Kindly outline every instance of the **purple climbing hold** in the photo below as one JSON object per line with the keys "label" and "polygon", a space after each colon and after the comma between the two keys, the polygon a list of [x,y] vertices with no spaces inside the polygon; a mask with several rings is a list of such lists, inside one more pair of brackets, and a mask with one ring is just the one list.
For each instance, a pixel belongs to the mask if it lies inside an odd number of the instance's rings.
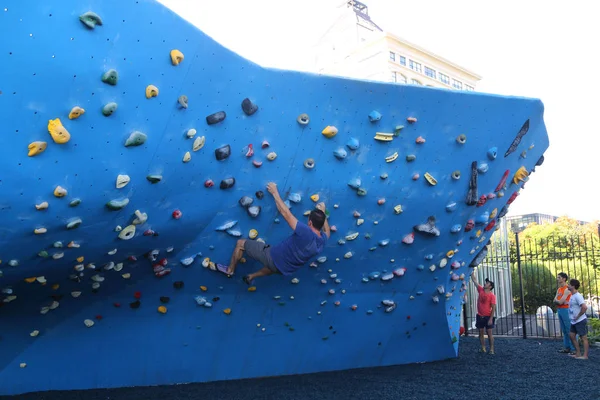
{"label": "purple climbing hold", "polygon": [[254,103],[248,98],[246,98],[242,101],[241,106],[243,111],[246,115],[250,116],[254,114],[258,109],[258,106]]}
{"label": "purple climbing hold", "polygon": [[220,185],[220,189],[228,189],[234,186],[235,184],[235,178],[231,177],[232,178],[227,178],[221,181]]}
{"label": "purple climbing hold", "polygon": [[218,161],[220,161],[224,160],[230,156],[231,150],[230,145],[225,145],[215,150],[215,156]]}
{"label": "purple climbing hold", "polygon": [[206,120],[209,126],[210,125],[216,124],[223,121],[226,117],[226,113],[224,111],[220,111],[206,117]]}

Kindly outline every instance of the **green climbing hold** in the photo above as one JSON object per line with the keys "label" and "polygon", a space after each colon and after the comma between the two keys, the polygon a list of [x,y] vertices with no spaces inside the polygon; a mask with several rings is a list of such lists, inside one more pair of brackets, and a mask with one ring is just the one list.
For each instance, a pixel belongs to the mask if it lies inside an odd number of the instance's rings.
{"label": "green climbing hold", "polygon": [[80,218],[76,218],[69,222],[66,227],[68,230],[77,228],[78,227],[81,225],[82,221]]}
{"label": "green climbing hold", "polygon": [[49,257],[49,255],[47,251],[45,250],[43,250],[38,253],[39,258],[40,257],[45,258]]}
{"label": "green climbing hold", "polygon": [[149,182],[154,183],[152,184],[160,182],[162,179],[162,175],[148,175],[146,178]]}
{"label": "green climbing hold", "polygon": [[87,27],[91,29],[94,29],[96,25],[102,25],[102,20],[96,13],[89,11],[79,16],[79,18],[82,23]]}
{"label": "green climbing hold", "polygon": [[404,127],[403,125],[399,125],[395,127],[394,132],[394,136],[399,136],[401,131]]}
{"label": "green climbing hold", "polygon": [[147,139],[147,135],[138,131],[134,131],[128,138],[125,143],[125,147],[138,146],[144,144]]}
{"label": "green climbing hold", "polygon": [[129,203],[129,198],[125,198],[121,200],[112,200],[107,203],[106,202],[106,207],[113,211],[115,210],[119,210],[123,208]]}
{"label": "green climbing hold", "polygon": [[74,207],[78,206],[81,202],[81,199],[77,198],[76,198],[72,200],[69,204],[70,207]]}
{"label": "green climbing hold", "polygon": [[103,74],[102,79],[103,82],[112,85],[116,85],[118,80],[118,73],[115,69],[111,69],[109,70]]}
{"label": "green climbing hold", "polygon": [[360,196],[365,196],[367,194],[367,190],[363,188],[358,188],[357,190],[357,194]]}
{"label": "green climbing hold", "polygon": [[108,116],[112,115],[116,110],[117,108],[117,103],[113,102],[106,104],[102,109],[102,111],[103,115]]}

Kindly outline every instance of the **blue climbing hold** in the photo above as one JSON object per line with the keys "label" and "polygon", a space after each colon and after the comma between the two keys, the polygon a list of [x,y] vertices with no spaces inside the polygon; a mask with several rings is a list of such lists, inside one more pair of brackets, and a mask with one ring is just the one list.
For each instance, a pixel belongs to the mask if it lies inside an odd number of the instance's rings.
{"label": "blue climbing hold", "polygon": [[426,260],[432,260],[434,256],[432,255],[434,254],[427,254],[425,257]]}
{"label": "blue climbing hold", "polygon": [[446,205],[446,211],[451,212],[455,211],[456,207],[457,207],[457,203],[453,201]]}
{"label": "blue climbing hold", "polygon": [[345,149],[343,148],[339,148],[334,151],[334,155],[336,158],[341,160],[346,158],[347,157],[347,153]]}
{"label": "blue climbing hold", "polygon": [[235,220],[234,221],[230,221],[214,229],[217,231],[225,231],[233,227],[239,221]]}
{"label": "blue climbing hold", "polygon": [[354,189],[357,190],[360,188],[361,184],[362,183],[360,178],[354,178],[348,182],[348,186],[349,186]]}
{"label": "blue climbing hold", "polygon": [[373,280],[378,279],[381,275],[381,273],[376,271],[369,274],[369,279]]}
{"label": "blue climbing hold", "polygon": [[354,138],[350,138],[347,143],[346,146],[351,150],[357,150],[359,147],[359,143],[358,139]]}
{"label": "blue climbing hold", "polygon": [[417,269],[421,271],[424,270],[425,266],[424,268],[424,265],[421,264],[417,266]]}
{"label": "blue climbing hold", "polygon": [[460,224],[456,224],[451,227],[451,232],[453,233],[457,233],[461,231],[462,230],[462,226]]}
{"label": "blue climbing hold", "polygon": [[484,224],[488,223],[489,217],[489,212],[485,211],[487,212],[485,212],[477,217],[475,221],[477,225],[478,224]]}
{"label": "blue climbing hold", "polygon": [[486,163],[480,163],[477,169],[479,173],[483,174],[487,172],[489,168],[488,164]]}
{"label": "blue climbing hold", "polygon": [[495,160],[497,156],[497,147],[493,147],[488,150],[487,155],[490,160]]}
{"label": "blue climbing hold", "polygon": [[384,247],[388,245],[390,241],[389,239],[383,239],[378,242],[379,246]]}
{"label": "blue climbing hold", "polygon": [[368,115],[370,122],[375,122],[379,121],[382,117],[382,116],[378,111],[374,110]]}

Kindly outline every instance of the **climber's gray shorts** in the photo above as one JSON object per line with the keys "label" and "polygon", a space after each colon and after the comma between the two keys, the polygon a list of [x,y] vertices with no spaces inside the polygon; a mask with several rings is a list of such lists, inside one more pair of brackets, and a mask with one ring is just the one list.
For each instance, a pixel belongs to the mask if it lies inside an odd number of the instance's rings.
{"label": "climber's gray shorts", "polygon": [[270,250],[270,245],[258,241],[252,240],[246,240],[244,244],[244,248],[247,255],[251,258],[261,263],[262,264],[274,273],[281,274],[281,273],[276,267],[271,257]]}

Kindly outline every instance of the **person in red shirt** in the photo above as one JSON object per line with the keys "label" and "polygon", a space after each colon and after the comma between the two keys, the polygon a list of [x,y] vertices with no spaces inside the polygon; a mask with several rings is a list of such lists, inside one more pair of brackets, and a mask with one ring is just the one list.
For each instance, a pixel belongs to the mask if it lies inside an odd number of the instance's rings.
{"label": "person in red shirt", "polygon": [[495,325],[496,301],[496,296],[492,291],[494,288],[494,283],[487,278],[486,277],[484,286],[480,285],[477,280],[475,269],[472,274],[472,280],[476,287],[478,292],[476,322],[476,327],[479,331],[479,337],[481,345],[480,353],[486,353],[485,339],[484,334],[484,329],[486,330],[490,346],[489,354],[495,354],[494,347],[493,329]]}

